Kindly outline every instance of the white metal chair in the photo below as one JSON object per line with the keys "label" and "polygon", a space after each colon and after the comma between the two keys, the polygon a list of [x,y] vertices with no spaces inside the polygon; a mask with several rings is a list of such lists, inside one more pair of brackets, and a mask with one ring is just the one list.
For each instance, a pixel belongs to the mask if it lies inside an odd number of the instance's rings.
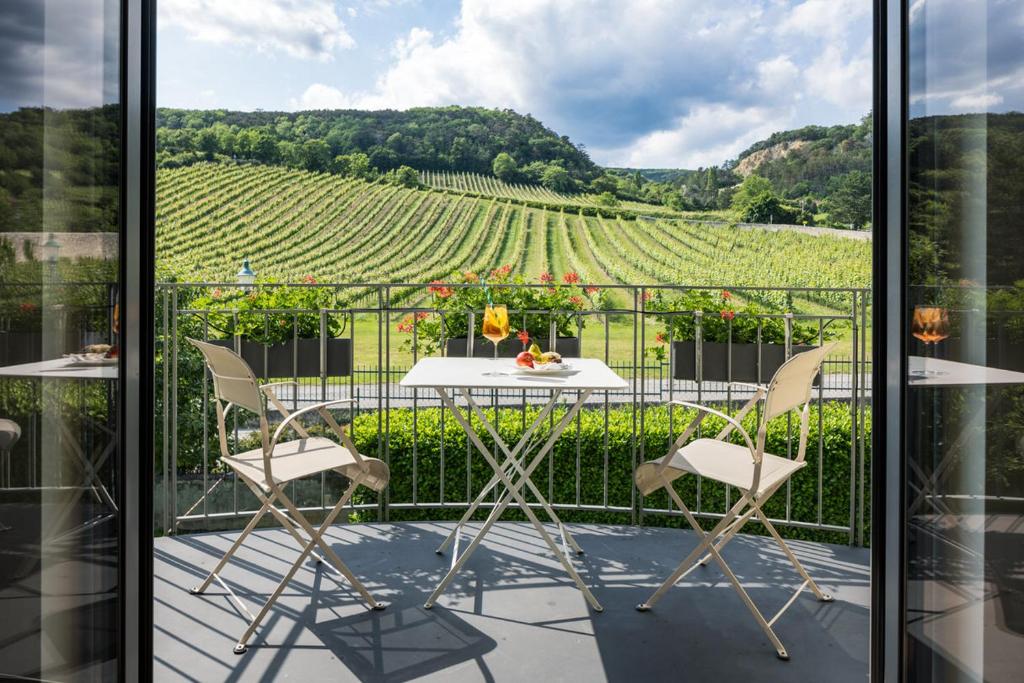
{"label": "white metal chair", "polygon": [[[670,588],[697,566],[715,560],[776,649],[780,659],[790,659],[787,651],[771,627],[792,604],[805,587],[809,587],[819,601],[831,601],[833,597],[822,592],[797,559],[762,510],[762,506],[797,471],[805,466],[812,387],[824,359],[836,344],[829,344],[793,356],[780,367],[768,386],[750,385],[755,393],[734,417],[700,404],[677,400],[673,403],[698,410],[697,414],[665,456],[643,463],[635,471],[635,481],[641,493],[646,496],[663,487],[702,540],[647,601],[637,606],[640,611],[650,610]],[[761,522],[803,579],[803,583],[771,619],[766,620],[721,555],[722,548],[735,536],[753,515]],[[742,495],[710,532],[705,533],[673,487],[671,482],[689,473],[736,487]],[[773,419],[784,415],[796,408],[801,408],[798,452],[795,459],[764,453],[767,425]],[[707,415],[716,415],[727,423],[714,439],[700,438],[687,442]],[[763,398],[764,404],[755,443],[741,425],[741,421]],[[743,445],[726,441],[735,430],[742,436]]]}
{"label": "white metal chair", "polygon": [[[362,456],[349,437],[327,409],[338,404],[353,403],[355,399],[339,399],[316,404],[289,413],[274,394],[273,387],[288,383],[259,385],[251,369],[237,354],[227,348],[189,339],[203,354],[214,381],[214,393],[222,460],[253,492],[261,503],[261,507],[203,583],[190,590],[194,594],[203,593],[215,578],[252,620],[233,649],[236,654],[245,653],[247,642],[304,561],[312,554],[319,563],[325,559],[313,550],[318,545],[329,564],[356,589],[372,609],[383,609],[385,605],[375,600],[322,537],[361,484],[379,493],[388,485],[389,473],[388,466],[379,459]],[[257,615],[253,616],[218,574],[266,513],[272,514],[299,544],[301,552]],[[348,487],[317,530],[308,522],[284,491],[287,482],[327,471],[334,471],[350,479]],[[235,405],[258,414],[262,444],[260,448],[236,454],[229,453],[225,417]],[[327,438],[311,437],[297,419],[313,412],[317,412],[340,441],[340,445]],[[281,413],[283,420],[274,432],[270,433],[264,402],[264,397]],[[301,438],[282,442],[281,437],[289,428]],[[284,511],[274,505],[278,500],[284,505]]]}

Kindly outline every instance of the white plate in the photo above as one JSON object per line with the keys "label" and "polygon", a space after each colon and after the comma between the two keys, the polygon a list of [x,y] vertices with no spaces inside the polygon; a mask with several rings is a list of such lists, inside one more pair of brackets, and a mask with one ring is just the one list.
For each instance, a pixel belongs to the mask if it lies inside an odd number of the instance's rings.
{"label": "white plate", "polygon": [[573,371],[572,365],[568,363],[557,363],[537,364],[532,368],[524,366],[515,366],[512,370],[512,374],[540,375],[566,373]]}
{"label": "white plate", "polygon": [[67,354],[63,357],[70,361],[70,364],[78,366],[109,366],[118,364],[118,358],[114,357],[108,357],[100,353],[85,353],[81,354]]}

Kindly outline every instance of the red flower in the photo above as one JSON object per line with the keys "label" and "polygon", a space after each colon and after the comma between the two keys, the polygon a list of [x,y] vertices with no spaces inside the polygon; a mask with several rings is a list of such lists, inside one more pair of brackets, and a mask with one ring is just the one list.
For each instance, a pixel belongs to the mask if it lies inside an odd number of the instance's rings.
{"label": "red flower", "polygon": [[401,322],[397,324],[396,328],[398,332],[405,333],[411,333],[413,330],[413,320],[412,316],[406,316]]}
{"label": "red flower", "polygon": [[498,268],[493,269],[491,272],[491,279],[503,279],[507,277],[511,272],[511,266],[506,264]]}
{"label": "red flower", "polygon": [[573,296],[568,299],[577,309],[582,309],[584,304],[583,299],[579,296]]}
{"label": "red flower", "polygon": [[523,346],[529,343],[530,338],[529,333],[525,330],[520,330],[516,335],[519,340]]}
{"label": "red flower", "polygon": [[653,297],[653,293],[649,290],[645,290],[643,293],[642,298],[644,302],[646,302],[650,301]]}
{"label": "red flower", "polygon": [[417,312],[415,318],[417,322],[420,321],[424,320],[429,317],[429,312],[423,311],[419,312]]}
{"label": "red flower", "polygon": [[728,320],[732,320],[735,316],[735,312],[731,310],[725,309],[720,312],[722,319]]}
{"label": "red flower", "polygon": [[575,272],[569,272],[564,274],[562,279],[565,284],[576,284],[580,282],[580,276]]}
{"label": "red flower", "polygon": [[434,280],[427,289],[430,293],[434,294],[439,298],[449,298],[453,293],[452,288],[443,285],[440,280]]}
{"label": "red flower", "polygon": [[222,295],[222,290],[219,288],[215,288],[212,293],[212,297],[216,299],[219,299]]}
{"label": "red flower", "polygon": [[667,342],[667,338],[665,334],[663,333],[658,333],[655,338],[658,344],[664,344]]}
{"label": "red flower", "polygon": [[19,305],[19,311],[22,313],[31,313],[37,310],[38,306],[31,302],[25,302]]}
{"label": "red flower", "polygon": [[585,288],[585,293],[589,296],[593,296],[601,290],[595,286],[590,286]]}
{"label": "red flower", "polygon": [[541,283],[550,283],[554,281],[554,276],[550,272],[544,271],[546,272],[541,273],[540,278],[539,277]]}
{"label": "red flower", "polygon": [[307,284],[316,284],[317,280],[311,275],[307,275],[303,277],[303,282]]}
{"label": "red flower", "polygon": [[479,281],[479,277],[476,273],[471,271],[464,272],[464,280],[468,283],[474,283]]}
{"label": "red flower", "polygon": [[722,290],[721,294],[721,298],[724,300],[729,300],[731,299],[733,295],[727,290]]}

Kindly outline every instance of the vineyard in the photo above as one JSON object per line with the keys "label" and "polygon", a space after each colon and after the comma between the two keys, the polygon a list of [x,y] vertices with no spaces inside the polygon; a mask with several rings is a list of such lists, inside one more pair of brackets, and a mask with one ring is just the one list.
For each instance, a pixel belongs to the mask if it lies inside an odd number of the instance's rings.
{"label": "vineyard", "polygon": [[[521,196],[507,197],[496,180],[464,174],[465,191],[416,189],[272,166],[202,164],[158,171],[157,242],[159,263],[191,280],[232,281],[243,257],[248,257],[261,277],[294,282],[309,274],[322,282],[423,282],[445,278],[456,271],[486,272],[500,264],[511,264],[517,273],[533,281],[543,272],[577,271],[585,282],[748,286],[859,287],[870,285],[870,243],[833,238],[705,225],[665,218],[640,220],[589,215],[569,204],[557,210],[524,202],[527,193],[547,191],[520,187]],[[800,303],[828,307],[839,302],[825,292]]]}
{"label": "vineyard", "polygon": [[[507,183],[497,178],[473,173],[440,171],[422,171],[419,178],[423,184],[434,189],[475,196],[508,199],[529,204],[551,205],[557,207],[610,208],[591,194],[572,195],[555,192],[542,186],[513,183]],[[653,216],[678,216],[682,213],[663,206],[631,201],[618,201],[613,208]]]}

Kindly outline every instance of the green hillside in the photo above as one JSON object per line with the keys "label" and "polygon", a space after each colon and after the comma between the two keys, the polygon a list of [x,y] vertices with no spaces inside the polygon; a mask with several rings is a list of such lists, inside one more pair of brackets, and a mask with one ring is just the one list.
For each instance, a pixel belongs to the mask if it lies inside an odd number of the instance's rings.
{"label": "green hillside", "polygon": [[[638,220],[581,214],[581,209],[538,208],[517,200],[463,195],[423,188],[416,189],[276,166],[201,164],[158,171],[157,248],[161,267],[190,280],[231,281],[243,257],[249,257],[260,276],[295,281],[312,274],[320,282],[425,282],[468,270],[483,273],[506,263],[532,282],[545,270],[559,275],[572,270],[591,283],[674,283],[694,285],[836,287],[869,285],[871,251],[869,243],[791,233],[716,227],[670,218]],[[814,303],[828,305],[835,302],[828,295],[815,298]]]}

